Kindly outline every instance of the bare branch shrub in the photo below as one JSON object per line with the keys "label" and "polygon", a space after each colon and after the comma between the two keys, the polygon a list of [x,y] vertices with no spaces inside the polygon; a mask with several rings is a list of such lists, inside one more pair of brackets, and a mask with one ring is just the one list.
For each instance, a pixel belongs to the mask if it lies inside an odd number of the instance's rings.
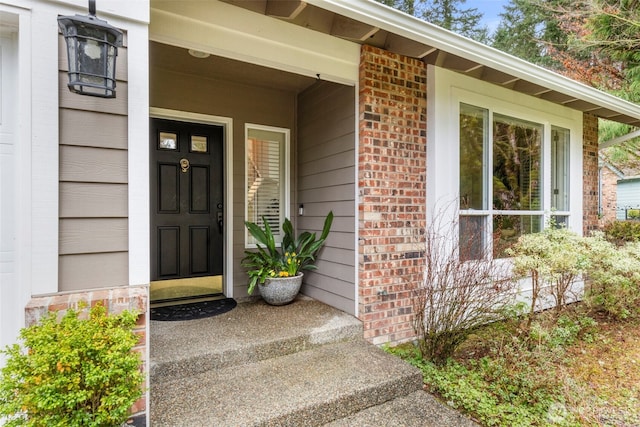
{"label": "bare branch shrub", "polygon": [[501,319],[505,308],[513,303],[515,285],[501,264],[494,261],[486,249],[484,231],[481,227],[474,227],[473,222],[460,221],[457,214],[450,220],[445,218],[445,211],[441,210],[425,229],[425,268],[423,282],[413,290],[414,317],[414,328],[420,339],[420,349],[422,357],[437,363],[442,363],[453,354],[460,344],[477,328],[491,322]]}

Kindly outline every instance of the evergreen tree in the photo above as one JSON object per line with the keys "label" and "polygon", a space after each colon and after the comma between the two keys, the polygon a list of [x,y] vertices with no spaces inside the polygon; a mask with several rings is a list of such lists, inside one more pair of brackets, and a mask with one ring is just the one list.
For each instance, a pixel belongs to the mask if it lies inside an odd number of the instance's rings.
{"label": "evergreen tree", "polygon": [[504,6],[504,12],[500,14],[501,21],[493,35],[492,46],[498,49],[533,63],[551,69],[558,70],[562,68],[561,63],[549,55],[549,47],[554,46],[558,48],[566,45],[567,37],[560,27],[556,14],[550,9],[542,6],[540,2],[528,0],[512,0],[509,4]]}
{"label": "evergreen tree", "polygon": [[461,7],[466,3],[466,0],[425,0],[422,9],[422,18],[429,22],[459,34],[486,44],[489,40],[489,32],[487,27],[479,25],[484,14],[476,8],[465,8]]}
{"label": "evergreen tree", "polygon": [[487,27],[479,25],[483,15],[477,8],[464,9],[461,7],[467,0],[377,0],[377,1],[434,24],[480,42],[485,43],[489,42],[489,32]]}
{"label": "evergreen tree", "polygon": [[413,16],[416,16],[415,4],[415,0],[376,0],[381,3],[399,10]]}

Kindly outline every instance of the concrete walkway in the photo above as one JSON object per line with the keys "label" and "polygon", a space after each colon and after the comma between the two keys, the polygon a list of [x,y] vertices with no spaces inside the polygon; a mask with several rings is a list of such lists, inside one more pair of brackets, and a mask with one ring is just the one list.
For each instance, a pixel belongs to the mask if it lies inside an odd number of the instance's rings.
{"label": "concrete walkway", "polygon": [[178,322],[151,322],[151,383],[150,426],[383,426],[476,426],[472,422],[423,391],[421,375],[417,369],[362,340],[362,324],[353,317],[309,298],[300,297],[294,303],[280,307],[269,306],[260,301],[240,304],[232,311],[212,318]]}

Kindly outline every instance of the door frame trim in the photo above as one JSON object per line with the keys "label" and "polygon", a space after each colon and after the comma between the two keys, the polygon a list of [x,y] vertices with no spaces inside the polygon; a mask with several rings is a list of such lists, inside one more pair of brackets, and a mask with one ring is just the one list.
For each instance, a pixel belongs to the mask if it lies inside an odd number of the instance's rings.
{"label": "door frame trim", "polygon": [[154,107],[150,107],[149,112],[149,118],[165,119],[210,125],[224,126],[223,162],[224,170],[224,207],[225,225],[223,235],[223,254],[224,258],[223,271],[223,292],[226,297],[233,298],[233,241],[232,237],[233,227],[233,184],[232,180],[233,174],[233,119],[229,117],[211,115]]}

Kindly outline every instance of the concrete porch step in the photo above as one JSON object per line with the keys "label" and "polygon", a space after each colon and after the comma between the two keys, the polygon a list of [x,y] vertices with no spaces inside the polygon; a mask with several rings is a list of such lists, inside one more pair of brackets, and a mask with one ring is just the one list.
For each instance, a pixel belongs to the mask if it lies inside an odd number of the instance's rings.
{"label": "concrete porch step", "polygon": [[189,377],[164,379],[155,376],[151,384],[151,426],[257,426],[282,425],[319,426],[351,415],[363,410],[410,394],[422,389],[421,375],[418,370],[362,340],[327,344],[304,351],[247,364],[209,370]]}
{"label": "concrete porch step", "polygon": [[420,427],[440,427],[444,426],[467,427],[479,427],[479,425],[459,412],[445,406],[432,395],[420,390],[373,407],[368,408],[350,416],[328,423],[324,427],[361,427],[384,426]]}
{"label": "concrete porch step", "polygon": [[279,307],[270,306],[261,301],[240,304],[230,312],[210,318],[178,322],[164,322],[152,321],[150,327],[151,334],[150,369],[151,383],[183,378],[216,369],[264,360],[313,348],[329,343],[358,340],[362,338],[362,324],[352,316],[307,297],[299,296],[294,303]]}

